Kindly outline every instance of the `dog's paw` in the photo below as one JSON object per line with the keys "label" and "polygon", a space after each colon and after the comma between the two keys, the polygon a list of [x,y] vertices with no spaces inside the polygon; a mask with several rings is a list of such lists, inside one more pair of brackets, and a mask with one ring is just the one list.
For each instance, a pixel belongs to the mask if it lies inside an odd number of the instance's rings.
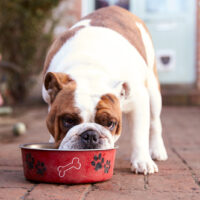
{"label": "dog's paw", "polygon": [[164,144],[162,140],[162,137],[161,139],[157,141],[152,141],[154,142],[150,143],[150,151],[149,149],[151,157],[154,160],[158,160],[160,161],[167,160],[168,157],[167,154]]}
{"label": "dog's paw", "polygon": [[137,157],[132,159],[131,162],[131,171],[137,174],[140,173],[142,173],[146,175],[148,174],[152,174],[158,172],[158,168],[154,161],[150,158],[150,155],[149,157],[145,159],[146,158],[137,158]]}

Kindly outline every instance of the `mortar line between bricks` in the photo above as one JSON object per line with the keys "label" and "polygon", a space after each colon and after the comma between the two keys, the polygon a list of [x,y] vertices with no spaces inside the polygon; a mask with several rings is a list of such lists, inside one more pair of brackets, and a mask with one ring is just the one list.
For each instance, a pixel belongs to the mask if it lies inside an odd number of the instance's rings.
{"label": "mortar line between bricks", "polygon": [[88,185],[88,186],[83,192],[79,199],[80,200],[86,200],[87,195],[91,192],[93,188],[93,184],[92,184]]}
{"label": "mortar line between bricks", "polygon": [[26,200],[27,198],[34,189],[38,184],[34,184],[31,188],[27,190],[27,192],[19,199]]}
{"label": "mortar line between bricks", "polygon": [[0,165],[0,167],[24,167],[21,165]]}
{"label": "mortar line between bricks", "polygon": [[1,172],[6,173],[10,173],[15,172],[15,173],[20,171],[18,170],[0,170]]}
{"label": "mortar line between bricks", "polygon": [[148,190],[149,186],[149,176],[148,175],[144,175],[144,189],[147,190]]}
{"label": "mortar line between bricks", "polygon": [[194,172],[192,168],[182,156],[178,153],[174,147],[171,147],[171,149],[182,162],[189,170],[195,183],[200,187],[200,181],[199,183],[197,176],[196,178],[196,173]]}
{"label": "mortar line between bricks", "polygon": [[22,187],[18,186],[20,187],[16,187],[10,186],[12,187],[5,187],[7,186],[3,187],[5,186],[0,186],[0,189],[27,189],[27,187]]}
{"label": "mortar line between bricks", "polygon": [[170,139],[169,135],[166,134],[166,138],[168,141],[169,146],[173,153],[175,153],[175,154],[182,162],[189,170],[191,174],[193,181],[194,179],[195,184],[197,184],[200,188],[200,180],[199,182],[197,176],[196,178],[196,173],[194,172],[192,168],[182,156],[177,152],[175,148],[171,145],[169,144],[172,144],[171,137]]}

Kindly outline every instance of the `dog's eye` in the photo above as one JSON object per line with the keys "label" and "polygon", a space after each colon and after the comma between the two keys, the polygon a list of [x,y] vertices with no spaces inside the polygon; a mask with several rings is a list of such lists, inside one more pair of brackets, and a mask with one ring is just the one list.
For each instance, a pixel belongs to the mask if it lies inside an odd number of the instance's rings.
{"label": "dog's eye", "polygon": [[118,122],[112,121],[108,121],[107,126],[111,132],[113,129],[114,129],[117,123]]}
{"label": "dog's eye", "polygon": [[62,116],[62,122],[64,127],[66,128],[70,128],[77,124],[77,120],[73,118],[68,116],[64,116],[63,118]]}

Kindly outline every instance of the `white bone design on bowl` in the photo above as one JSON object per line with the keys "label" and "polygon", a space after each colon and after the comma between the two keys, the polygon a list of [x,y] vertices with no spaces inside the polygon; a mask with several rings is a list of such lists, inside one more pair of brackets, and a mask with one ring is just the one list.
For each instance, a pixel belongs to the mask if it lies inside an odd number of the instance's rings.
{"label": "white bone design on bowl", "polygon": [[64,177],[66,172],[74,168],[74,169],[79,170],[81,168],[81,164],[79,158],[75,157],[71,160],[73,161],[64,166],[58,166],[57,171],[58,169],[58,173],[60,177]]}

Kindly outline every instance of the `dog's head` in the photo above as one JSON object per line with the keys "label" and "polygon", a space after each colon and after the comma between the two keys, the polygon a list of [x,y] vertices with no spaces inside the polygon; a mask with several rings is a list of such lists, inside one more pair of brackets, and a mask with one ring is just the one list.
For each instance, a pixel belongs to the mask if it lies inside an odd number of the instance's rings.
{"label": "dog's head", "polygon": [[[82,94],[78,94],[76,82],[68,75],[63,73],[56,73],[48,72],[45,78],[45,82],[44,84],[50,98],[50,109],[46,120],[48,129],[54,138],[56,146],[61,149],[100,149],[111,148],[114,146],[114,142],[119,138],[121,132],[122,126],[122,117],[119,98],[115,95],[110,93],[102,94],[99,96],[95,95]],[[122,85],[123,89],[126,89],[126,85]],[[121,91],[121,97],[125,94]]]}

